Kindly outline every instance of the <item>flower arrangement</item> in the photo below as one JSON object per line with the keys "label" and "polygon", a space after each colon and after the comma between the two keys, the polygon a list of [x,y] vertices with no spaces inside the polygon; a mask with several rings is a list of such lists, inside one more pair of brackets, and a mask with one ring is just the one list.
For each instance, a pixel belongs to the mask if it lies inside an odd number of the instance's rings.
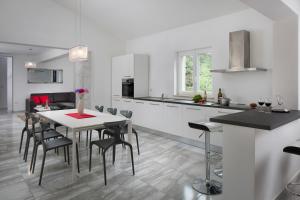
{"label": "flower arrangement", "polygon": [[76,89],[75,92],[76,93],[78,94],[79,99],[77,107],[77,110],[79,114],[83,114],[84,112],[84,94],[89,93],[89,90],[85,88],[78,88],[80,89]]}
{"label": "flower arrangement", "polygon": [[89,93],[89,90],[85,88],[78,88],[80,89],[76,89],[75,92],[76,93],[80,94]]}

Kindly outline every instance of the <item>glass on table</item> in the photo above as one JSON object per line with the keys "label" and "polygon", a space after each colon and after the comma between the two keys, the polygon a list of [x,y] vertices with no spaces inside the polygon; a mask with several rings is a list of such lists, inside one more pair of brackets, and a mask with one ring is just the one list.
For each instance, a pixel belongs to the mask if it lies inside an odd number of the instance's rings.
{"label": "glass on table", "polygon": [[272,113],[271,112],[272,98],[266,98],[265,100],[265,104],[267,108],[266,110],[268,113]]}
{"label": "glass on table", "polygon": [[259,112],[263,112],[263,106],[265,103],[265,99],[263,98],[259,98],[258,103],[259,106],[258,109]]}

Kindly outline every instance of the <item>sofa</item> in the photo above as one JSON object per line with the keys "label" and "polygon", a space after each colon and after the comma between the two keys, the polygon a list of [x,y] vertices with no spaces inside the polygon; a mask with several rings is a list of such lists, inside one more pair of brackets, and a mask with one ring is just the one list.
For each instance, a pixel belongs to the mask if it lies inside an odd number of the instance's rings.
{"label": "sofa", "polygon": [[76,96],[74,92],[62,92],[58,93],[35,93],[31,94],[29,98],[26,99],[26,112],[37,112],[33,109],[38,105],[45,105],[47,101],[48,103],[48,104],[52,110],[71,109],[75,108],[76,106]]}

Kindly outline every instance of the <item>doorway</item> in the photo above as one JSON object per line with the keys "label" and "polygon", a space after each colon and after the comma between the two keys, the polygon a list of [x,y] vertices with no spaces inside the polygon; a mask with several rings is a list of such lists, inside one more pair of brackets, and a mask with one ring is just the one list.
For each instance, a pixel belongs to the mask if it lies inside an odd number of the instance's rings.
{"label": "doorway", "polygon": [[12,72],[13,68],[12,57],[8,56],[0,56],[0,111],[5,111],[12,112],[13,108],[12,107],[13,104],[12,103],[13,99],[12,94],[13,94],[12,89],[13,91],[12,83],[13,85]]}

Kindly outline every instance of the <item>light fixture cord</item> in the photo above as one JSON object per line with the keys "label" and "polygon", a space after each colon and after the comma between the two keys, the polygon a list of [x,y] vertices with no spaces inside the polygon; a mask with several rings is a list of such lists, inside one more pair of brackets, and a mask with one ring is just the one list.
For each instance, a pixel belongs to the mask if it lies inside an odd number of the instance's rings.
{"label": "light fixture cord", "polygon": [[82,38],[82,1],[80,0],[79,3],[79,18],[80,16],[79,23],[79,43],[81,46]]}

